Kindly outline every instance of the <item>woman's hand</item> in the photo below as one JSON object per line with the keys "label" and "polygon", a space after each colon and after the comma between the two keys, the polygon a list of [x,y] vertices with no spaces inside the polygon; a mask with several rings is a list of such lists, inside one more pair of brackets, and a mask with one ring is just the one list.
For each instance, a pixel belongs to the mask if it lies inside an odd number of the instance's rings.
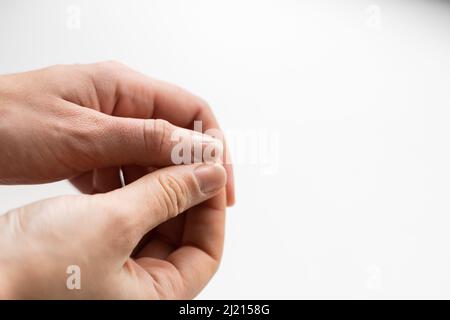
{"label": "woman's hand", "polygon": [[[0,270],[3,298],[54,298],[115,299],[130,298],[135,299],[192,298],[202,289],[217,269],[222,252],[225,203],[225,195],[222,191],[226,181],[226,172],[220,164],[195,164],[175,166],[157,170],[120,189],[103,194],[91,195],[66,196],[41,201],[12,211],[0,217]],[[68,272],[70,265],[80,269],[80,289],[67,286]],[[176,222],[168,228],[175,228],[176,232],[155,229],[160,223],[175,217],[161,226]]]}
{"label": "woman's hand", "polygon": [[[219,127],[206,102],[179,88],[145,76],[113,61],[87,65],[56,66],[40,70],[12,75],[0,76],[0,184],[43,183],[69,178],[82,192],[89,194],[112,191],[122,186],[120,175],[120,169],[127,185],[150,171],[173,164],[171,160],[171,149],[176,142],[170,140],[171,133],[179,127],[193,129],[194,120],[202,121],[203,130]],[[225,153],[224,163],[228,173],[227,202],[231,205],[234,201],[232,171]],[[143,119],[161,119],[165,121]]]}

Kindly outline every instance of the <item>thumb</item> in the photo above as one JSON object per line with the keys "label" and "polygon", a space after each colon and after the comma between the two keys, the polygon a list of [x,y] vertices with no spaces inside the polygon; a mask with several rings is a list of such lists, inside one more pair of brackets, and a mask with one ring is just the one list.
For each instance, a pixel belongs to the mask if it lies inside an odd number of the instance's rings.
{"label": "thumb", "polygon": [[[87,171],[97,168],[112,167],[124,165],[154,166],[158,167],[176,164],[200,162],[204,155],[210,157],[213,161],[219,160],[223,153],[223,146],[221,141],[210,136],[194,131],[178,127],[162,119],[143,119],[115,117],[97,113],[94,125],[95,129],[90,131],[86,130],[89,136],[80,139],[81,154],[77,158],[85,161],[83,171]],[[207,155],[205,150],[214,150],[214,156]],[[183,154],[180,157],[180,148]]]}
{"label": "thumb", "polygon": [[116,219],[115,226],[119,227],[125,241],[124,245],[130,247],[126,249],[132,250],[142,237],[153,228],[219,193],[224,187],[226,183],[226,172],[223,166],[219,164],[196,164],[190,165],[173,166],[155,171],[124,187],[108,193],[97,195],[97,199],[105,206],[109,207],[107,220]]}

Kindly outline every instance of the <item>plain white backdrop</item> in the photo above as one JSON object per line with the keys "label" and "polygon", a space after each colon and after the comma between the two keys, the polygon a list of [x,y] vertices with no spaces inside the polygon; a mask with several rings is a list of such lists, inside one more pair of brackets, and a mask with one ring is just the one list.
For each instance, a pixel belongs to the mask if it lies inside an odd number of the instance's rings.
{"label": "plain white backdrop", "polygon": [[[450,2],[434,0],[356,0],[212,1],[208,0],[108,1],[41,1],[9,0],[0,3],[0,73],[18,72],[60,63],[84,63],[115,59],[152,76],[176,83],[203,97],[209,102],[226,132],[233,136],[237,198],[237,204],[228,212],[225,255],[219,272],[199,297],[204,299],[279,298],[450,298],[450,41]],[[46,197],[76,192],[67,182],[38,186],[0,186],[0,212]]]}

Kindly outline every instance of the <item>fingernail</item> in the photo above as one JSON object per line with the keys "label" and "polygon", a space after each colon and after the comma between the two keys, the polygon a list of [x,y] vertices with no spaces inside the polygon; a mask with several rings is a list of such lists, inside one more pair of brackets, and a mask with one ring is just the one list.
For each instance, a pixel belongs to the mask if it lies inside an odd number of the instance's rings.
{"label": "fingernail", "polygon": [[222,165],[218,164],[205,164],[198,167],[193,171],[195,175],[199,185],[202,192],[206,194],[214,192],[224,187],[226,183],[226,172]]}

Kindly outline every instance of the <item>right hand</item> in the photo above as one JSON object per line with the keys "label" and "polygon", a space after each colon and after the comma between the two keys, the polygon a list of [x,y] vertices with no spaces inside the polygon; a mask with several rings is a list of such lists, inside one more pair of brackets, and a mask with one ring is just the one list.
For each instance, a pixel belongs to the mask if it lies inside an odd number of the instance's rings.
{"label": "right hand", "polygon": [[[122,188],[104,194],[66,196],[40,201],[12,211],[0,217],[0,297],[16,299],[192,299],[207,283],[218,267],[223,247],[225,200],[222,190],[226,182],[226,172],[220,164],[195,164],[169,167],[155,171]],[[80,271],[80,290],[67,285],[69,266],[76,266]],[[169,218],[168,224],[178,221],[176,234],[154,229]],[[145,235],[149,235],[144,242],[140,241]]]}

